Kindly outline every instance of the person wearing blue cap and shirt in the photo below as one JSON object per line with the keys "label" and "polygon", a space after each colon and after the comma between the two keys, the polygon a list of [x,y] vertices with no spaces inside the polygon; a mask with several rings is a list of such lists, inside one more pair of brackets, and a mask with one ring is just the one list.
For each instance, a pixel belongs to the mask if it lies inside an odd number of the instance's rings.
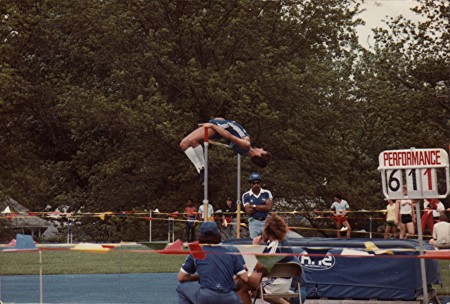
{"label": "person wearing blue cap and shirt", "polygon": [[244,260],[235,247],[229,246],[225,247],[216,245],[222,241],[216,222],[203,222],[200,227],[200,233],[199,242],[207,245],[201,246],[206,257],[202,260],[194,258],[191,254],[187,257],[180,270],[178,276],[178,280],[180,283],[177,288],[178,298],[178,303],[183,304],[235,304],[242,303],[240,298],[236,291],[236,286],[234,276],[238,276],[242,281],[247,282],[248,278]]}
{"label": "person wearing blue cap and shirt", "polygon": [[251,189],[243,194],[242,199],[246,214],[248,215],[250,238],[254,238],[262,234],[263,229],[265,224],[265,220],[272,208],[272,200],[273,198],[271,192],[268,190],[261,188],[261,174],[254,172],[249,177],[249,181],[251,185]]}

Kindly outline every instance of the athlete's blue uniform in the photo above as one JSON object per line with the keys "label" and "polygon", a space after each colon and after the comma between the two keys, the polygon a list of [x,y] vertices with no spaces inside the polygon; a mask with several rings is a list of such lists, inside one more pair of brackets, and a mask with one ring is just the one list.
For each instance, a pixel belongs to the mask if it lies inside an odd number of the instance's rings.
{"label": "athlete's blue uniform", "polygon": [[241,303],[241,299],[236,292],[236,287],[233,277],[235,275],[239,275],[245,272],[244,265],[245,263],[241,255],[229,253],[240,253],[235,247],[209,246],[203,246],[202,249],[206,254],[206,258],[202,260],[195,259],[192,255],[188,256],[181,268],[181,271],[187,274],[194,274],[196,271],[200,278],[198,282],[183,282],[178,285],[177,289],[180,304],[192,304],[197,303],[201,304],[222,303],[227,303],[234,304]]}
{"label": "athlete's blue uniform", "polygon": [[[213,119],[208,122],[214,124],[224,129],[233,135],[239,138],[249,137],[249,135],[247,131],[238,123],[237,122],[232,120],[227,120]],[[245,156],[246,156],[249,150],[245,150],[238,147],[235,143],[231,142],[229,142],[230,147],[238,154]],[[211,138],[213,139],[221,139],[222,137],[218,134],[217,134]]]}

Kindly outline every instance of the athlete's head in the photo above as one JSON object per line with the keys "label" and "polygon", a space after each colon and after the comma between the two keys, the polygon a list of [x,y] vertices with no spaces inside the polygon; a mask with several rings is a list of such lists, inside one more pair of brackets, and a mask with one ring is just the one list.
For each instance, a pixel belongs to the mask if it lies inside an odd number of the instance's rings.
{"label": "athlete's head", "polygon": [[271,159],[271,153],[262,149],[263,148],[255,148],[256,152],[251,158],[251,160],[253,163],[259,167],[264,168],[270,163]]}

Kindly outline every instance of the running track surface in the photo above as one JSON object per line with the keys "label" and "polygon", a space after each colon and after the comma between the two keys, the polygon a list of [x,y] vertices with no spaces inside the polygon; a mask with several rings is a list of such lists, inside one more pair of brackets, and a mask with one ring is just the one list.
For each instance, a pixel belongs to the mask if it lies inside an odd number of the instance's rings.
{"label": "running track surface", "polygon": [[[43,275],[43,303],[69,303],[86,304],[103,303],[114,304],[116,303],[177,304],[176,288],[177,284],[177,273],[146,273],[144,274],[105,274],[71,275]],[[22,276],[0,276],[0,298],[3,303],[40,303],[40,281],[38,275],[24,275]]]}
{"label": "running track surface", "polygon": [[[176,288],[177,284],[177,273],[147,273],[145,274],[102,274],[80,275],[43,275],[43,303],[53,304],[54,303],[66,304],[70,303],[83,304],[101,304],[105,303],[112,304],[126,303],[167,304],[177,304]],[[22,276],[0,276],[0,299],[3,303],[14,304],[12,303],[23,304],[40,303],[39,284],[39,276],[35,275],[24,275]],[[450,297],[441,297],[441,303],[450,303]]]}

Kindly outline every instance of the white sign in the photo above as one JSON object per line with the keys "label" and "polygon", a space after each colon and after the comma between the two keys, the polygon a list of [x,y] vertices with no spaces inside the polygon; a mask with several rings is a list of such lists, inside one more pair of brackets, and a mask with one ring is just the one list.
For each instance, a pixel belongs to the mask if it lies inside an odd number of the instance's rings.
{"label": "white sign", "polygon": [[[379,166],[378,168],[381,172],[383,192],[387,199],[404,199],[445,198],[450,192],[448,153],[442,149],[411,149],[407,150],[391,150],[380,153],[379,158]],[[445,170],[446,186],[446,192],[442,194],[439,193],[437,170]]]}
{"label": "white sign", "polygon": [[425,168],[448,167],[448,155],[446,151],[442,149],[413,149],[406,150],[393,150],[383,151],[379,156],[379,170],[384,169],[397,169],[420,168]]}

